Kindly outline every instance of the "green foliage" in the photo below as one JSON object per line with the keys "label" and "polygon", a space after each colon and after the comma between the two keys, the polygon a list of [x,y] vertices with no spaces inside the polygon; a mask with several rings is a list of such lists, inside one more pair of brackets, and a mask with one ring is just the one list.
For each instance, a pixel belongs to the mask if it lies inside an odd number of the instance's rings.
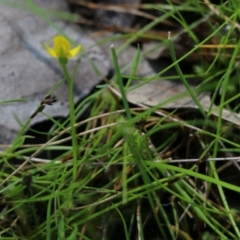
{"label": "green foliage", "polygon": [[[73,103],[73,82],[65,62],[60,62],[69,86],[70,117],[65,120],[49,119],[53,125],[51,129],[38,133],[48,137],[44,145],[25,145],[24,142],[31,136],[24,134],[30,122],[24,125],[22,130],[11,146],[1,153],[0,192],[0,239],[65,239],[69,240],[80,239],[187,239],[240,239],[240,220],[239,205],[229,193],[239,197],[240,189],[239,183],[225,181],[221,171],[224,166],[214,161],[207,161],[208,158],[217,159],[226,153],[239,154],[240,150],[238,128],[221,120],[222,113],[225,107],[239,112],[239,92],[238,66],[239,44],[233,26],[237,21],[240,9],[238,1],[233,1],[220,5],[219,11],[231,20],[229,33],[223,34],[224,27],[229,23],[226,19],[216,27],[209,22],[210,32],[201,40],[194,30],[210,12],[209,8],[198,1],[189,0],[179,5],[173,5],[173,0],[166,4],[142,4],[143,9],[157,9],[162,12],[159,16],[137,32],[121,36],[128,38],[118,51],[112,47],[113,60],[116,75],[106,84],[98,86],[97,90],[76,106]],[[177,59],[174,38],[162,41],[160,47],[164,45],[169,46],[173,63],[162,71],[151,77],[141,78],[135,75],[142,55],[139,49],[136,55],[130,59],[131,75],[123,75],[118,63],[118,54],[130,44],[140,37],[159,40],[158,36],[148,35],[148,31],[170,17],[179,23],[192,39],[195,45],[181,57]],[[169,76],[169,79],[177,78],[181,80],[198,107],[201,114],[194,112],[187,116],[175,109],[159,114],[159,106],[142,108],[130,106],[126,94],[134,80],[142,80],[139,86],[157,79],[170,68],[176,68],[178,76]],[[217,36],[221,44],[235,43],[236,47],[230,54],[230,58],[225,57],[229,50],[217,49],[211,62],[201,59],[195,64],[195,76],[203,80],[193,90],[180,66],[182,62],[214,36]],[[38,8],[32,1],[27,1],[23,4],[1,1],[3,3],[34,12],[51,23],[51,16],[57,16],[61,19],[75,19],[75,15]],[[219,102],[219,117],[216,121],[205,111],[196,97],[197,92],[211,91],[212,104]],[[184,11],[201,14],[201,18],[189,24],[184,17]],[[121,94],[120,100],[108,89],[115,86]],[[171,158],[186,160],[186,162],[174,162]],[[40,153],[45,153],[48,159],[41,157]],[[123,85],[123,77],[127,79],[127,84]],[[196,158],[198,162],[194,163],[189,161]],[[96,69],[100,74],[102,69]],[[175,100],[169,96],[169,101]]]}

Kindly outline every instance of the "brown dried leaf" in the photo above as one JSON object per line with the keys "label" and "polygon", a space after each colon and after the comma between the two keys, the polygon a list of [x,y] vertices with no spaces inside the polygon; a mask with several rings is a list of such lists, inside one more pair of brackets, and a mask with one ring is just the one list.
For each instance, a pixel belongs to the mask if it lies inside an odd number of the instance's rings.
{"label": "brown dried leaf", "polygon": [[[127,97],[130,102],[136,104],[140,103],[149,106],[155,106],[161,103],[160,107],[165,109],[172,108],[176,109],[177,108],[193,108],[197,109],[197,106],[187,91],[183,84],[175,81],[160,80],[156,81],[152,81],[138,88],[128,92]],[[222,118],[237,125],[240,125],[240,115],[231,111],[224,109],[222,114]],[[197,97],[206,112],[210,112],[209,111],[211,105],[211,101],[210,97],[208,93],[200,93]],[[213,105],[211,112],[214,116],[219,116],[219,109],[217,106]]]}

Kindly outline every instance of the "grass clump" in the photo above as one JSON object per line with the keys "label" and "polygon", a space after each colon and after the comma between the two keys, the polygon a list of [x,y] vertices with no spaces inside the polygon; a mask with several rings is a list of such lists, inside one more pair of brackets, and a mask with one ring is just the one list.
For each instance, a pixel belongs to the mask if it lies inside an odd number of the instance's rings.
{"label": "grass clump", "polygon": [[[0,239],[162,239],[240,239],[239,204],[235,199],[239,196],[240,188],[238,181],[239,169],[237,161],[240,149],[238,126],[222,120],[224,107],[237,114],[239,107],[239,95],[228,90],[238,88],[238,41],[235,37],[238,9],[237,0],[227,4],[220,3],[216,6],[207,1],[200,3],[189,0],[180,5],[170,2],[162,5],[146,4],[140,5],[144,9],[158,9],[162,14],[135,33],[121,35],[127,39],[121,48],[116,51],[112,45],[112,57],[116,74],[104,85],[100,86],[76,106],[71,105],[71,111],[68,119],[49,119],[52,123],[50,128],[37,132],[47,138],[42,144],[26,144],[33,133],[33,128],[27,131],[28,121],[12,145],[1,154],[0,215]],[[140,49],[132,59],[131,75],[123,75],[118,63],[118,53],[131,43],[141,37],[152,39],[155,37],[148,32],[166,19],[171,19],[178,27],[178,31],[172,37],[161,42],[157,48],[168,48],[168,56],[173,62],[166,68],[154,76],[142,79],[135,75],[141,56]],[[142,80],[138,86],[154,81],[170,68],[176,68],[178,79],[182,81],[196,105],[197,109],[162,109],[162,103],[152,107],[143,104],[135,105],[126,98],[132,83],[135,79]],[[194,71],[191,76],[200,78],[199,84],[193,88],[181,66],[183,62],[197,55],[198,59],[190,64]],[[186,53],[180,55],[175,46],[182,43],[178,38],[186,33],[192,42],[192,48],[184,47]],[[211,93],[211,103],[207,112],[197,97],[197,93],[207,91]],[[197,8],[197,17],[192,21],[187,20],[184,10],[193,14]],[[212,105],[218,105],[218,118],[211,116]],[[198,28],[203,22],[207,33],[200,34]],[[227,35],[222,32],[226,25],[231,27]],[[234,49],[223,48],[218,46],[226,46],[235,43]],[[218,17],[219,25],[215,27],[213,15]],[[212,47],[208,54],[204,51],[209,43]],[[68,82],[71,83],[70,74],[64,69]],[[121,99],[114,94],[114,89],[120,93]],[[213,38],[218,38],[219,44],[212,43]],[[124,84],[123,77],[129,80]],[[228,178],[235,175],[236,179]],[[176,75],[168,77],[174,79]]]}

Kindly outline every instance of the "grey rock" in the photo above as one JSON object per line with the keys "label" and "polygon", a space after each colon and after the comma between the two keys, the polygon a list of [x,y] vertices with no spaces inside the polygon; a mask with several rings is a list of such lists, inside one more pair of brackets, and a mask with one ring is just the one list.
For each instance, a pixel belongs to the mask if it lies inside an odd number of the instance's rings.
{"label": "grey rock", "polygon": [[[51,38],[59,32],[55,27],[62,30],[74,42],[83,45],[83,51],[81,54],[81,61],[77,69],[74,85],[75,96],[74,99],[75,103],[88,94],[91,89],[108,73],[110,64],[108,58],[101,49],[97,46],[92,47],[95,43],[80,27],[75,24],[58,20],[52,21],[53,25],[51,26],[40,17],[29,11],[18,9],[5,5],[0,5],[0,20],[1,24],[0,33],[0,81],[1,85],[0,90],[0,102],[15,99],[27,99],[25,101],[9,103],[0,105],[0,144],[9,143],[13,140],[21,128],[14,116],[18,118],[22,124],[26,123],[31,115],[36,109],[40,103],[56,85],[62,82],[57,90],[52,95],[56,95],[59,101],[51,106],[47,106],[43,111],[53,117],[67,117],[69,113],[68,102],[68,87],[66,81],[63,81],[63,75],[57,59],[51,58],[43,48],[40,42],[44,41],[52,45]],[[68,11],[65,1],[57,1],[59,0],[50,1],[42,0],[34,2],[46,8]],[[47,118],[44,114],[39,114],[30,122],[30,126]],[[74,59],[69,61],[68,66],[71,72],[77,61]],[[30,9],[25,1],[18,1],[19,6]],[[96,73],[92,65],[93,63],[101,74]]]}

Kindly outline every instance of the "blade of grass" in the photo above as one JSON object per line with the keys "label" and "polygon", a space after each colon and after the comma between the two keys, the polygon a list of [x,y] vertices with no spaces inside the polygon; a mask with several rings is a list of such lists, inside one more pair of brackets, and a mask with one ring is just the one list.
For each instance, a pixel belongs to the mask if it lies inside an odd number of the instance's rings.
{"label": "blade of grass", "polygon": [[194,101],[195,103],[198,107],[200,111],[204,117],[206,120],[207,118],[207,117],[204,109],[195,95],[194,91],[192,89],[185,78],[185,77],[182,72],[177,61],[172,40],[171,39],[171,34],[169,31],[168,40],[170,53],[173,61],[173,63],[179,76],[179,77],[188,91],[190,95]]}
{"label": "blade of grass", "polygon": [[124,107],[126,111],[127,118],[129,121],[132,117],[130,111],[128,102],[125,91],[123,83],[122,78],[120,71],[119,65],[118,64],[117,55],[113,43],[111,46],[112,55],[114,66],[114,68],[116,72],[116,76],[118,84],[121,94]]}

